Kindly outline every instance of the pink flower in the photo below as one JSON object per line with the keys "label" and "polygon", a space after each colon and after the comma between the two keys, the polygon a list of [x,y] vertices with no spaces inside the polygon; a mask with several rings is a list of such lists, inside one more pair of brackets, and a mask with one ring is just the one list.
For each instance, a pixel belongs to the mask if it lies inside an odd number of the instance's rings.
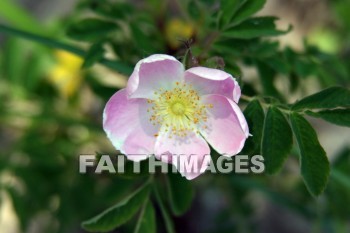
{"label": "pink flower", "polygon": [[[115,148],[125,154],[129,160],[138,161],[146,159],[153,154],[158,158],[173,164],[188,179],[193,179],[202,173],[207,167],[209,161],[205,159],[210,153],[209,143],[217,152],[226,156],[231,156],[240,153],[249,134],[247,122],[237,104],[241,93],[239,85],[231,75],[221,70],[199,67],[192,68],[185,71],[183,65],[172,56],[156,54],[139,61],[130,77],[126,88],[119,91],[112,96],[104,108],[103,123],[104,129]],[[179,169],[176,158],[181,155],[193,159],[195,163],[204,169],[199,170]]]}

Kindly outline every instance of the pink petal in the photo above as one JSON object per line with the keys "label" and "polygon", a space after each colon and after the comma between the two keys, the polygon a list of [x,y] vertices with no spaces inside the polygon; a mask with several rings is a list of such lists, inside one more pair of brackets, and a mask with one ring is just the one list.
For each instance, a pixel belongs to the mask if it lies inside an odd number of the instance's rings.
{"label": "pink petal", "polygon": [[242,149],[247,138],[249,134],[248,126],[243,114],[235,102],[225,97],[218,95],[209,95],[202,98],[204,98],[203,102],[207,104],[212,104],[213,108],[208,108],[208,119],[206,123],[206,127],[201,127],[200,131],[203,136],[214,149],[219,153],[227,156],[231,156],[239,153]]}
{"label": "pink petal", "polygon": [[228,100],[236,115],[239,121],[244,133],[247,139],[247,137],[251,134],[249,134],[249,130],[247,122],[243,113],[239,107],[236,103],[230,100]]}
{"label": "pink petal", "polygon": [[184,69],[183,65],[177,60],[171,56],[159,54],[155,54],[141,60],[137,63],[135,68],[133,72],[128,81],[127,87],[127,91],[128,95],[132,98],[143,98],[154,99],[154,92],[162,88],[166,90],[171,89],[177,85],[174,83],[183,81]]}
{"label": "pink petal", "polygon": [[[188,137],[178,137],[174,136],[170,138],[168,133],[161,133],[158,137],[156,142],[155,149],[155,153],[156,157],[162,160],[163,162],[172,163],[183,176],[190,180],[195,178],[204,173],[206,169],[209,165],[210,159],[210,149],[206,141],[199,135],[194,133],[189,133]],[[190,163],[191,160],[193,160],[193,166],[186,167],[185,162]]]}
{"label": "pink petal", "polygon": [[185,71],[185,82],[192,85],[199,93],[200,95],[217,94],[222,95],[228,98],[233,100],[238,103],[241,94],[241,90],[236,80],[229,74],[221,70],[202,67],[195,67]]}
{"label": "pink petal", "polygon": [[147,158],[154,153],[154,147],[156,139],[155,134],[159,131],[158,127],[152,125],[149,120],[149,116],[147,112],[147,100],[143,99],[128,99],[127,94],[124,88],[113,95],[105,106],[103,117],[103,127],[108,137],[116,149],[127,155],[130,160],[139,161]]}

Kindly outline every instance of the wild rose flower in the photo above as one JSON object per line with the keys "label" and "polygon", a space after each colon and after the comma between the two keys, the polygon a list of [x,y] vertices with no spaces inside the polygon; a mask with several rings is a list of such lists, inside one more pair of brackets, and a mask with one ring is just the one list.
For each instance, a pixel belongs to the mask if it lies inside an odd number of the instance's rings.
{"label": "wild rose flower", "polygon": [[139,61],[128,81],[127,87],[115,93],[108,102],[104,110],[103,121],[104,129],[115,148],[125,154],[129,160],[138,161],[146,159],[153,154],[164,161],[174,164],[187,179],[193,179],[205,170],[195,171],[187,169],[179,169],[178,164],[174,162],[176,157],[182,155],[190,157],[204,169],[209,165],[205,158],[210,152],[209,143],[217,152],[226,156],[231,156],[240,153],[249,134],[247,122],[237,104],[241,93],[239,85],[231,75],[221,70],[202,67],[194,67],[185,71],[183,65],[172,56],[156,54]]}

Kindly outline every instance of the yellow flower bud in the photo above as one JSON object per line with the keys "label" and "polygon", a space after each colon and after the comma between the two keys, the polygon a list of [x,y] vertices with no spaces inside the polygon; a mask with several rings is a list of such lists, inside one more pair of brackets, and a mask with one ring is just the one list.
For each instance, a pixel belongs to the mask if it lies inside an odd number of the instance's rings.
{"label": "yellow flower bud", "polygon": [[192,24],[183,20],[179,19],[173,19],[167,22],[165,30],[166,38],[169,44],[172,49],[177,49],[181,44],[181,40],[187,40],[191,38],[194,34],[194,28]]}
{"label": "yellow flower bud", "polygon": [[81,84],[82,78],[81,66],[83,62],[81,58],[73,54],[63,51],[59,50],[54,53],[57,62],[56,63],[49,72],[49,79],[52,84],[56,87],[59,92],[63,97],[67,98],[73,95],[77,90]]}

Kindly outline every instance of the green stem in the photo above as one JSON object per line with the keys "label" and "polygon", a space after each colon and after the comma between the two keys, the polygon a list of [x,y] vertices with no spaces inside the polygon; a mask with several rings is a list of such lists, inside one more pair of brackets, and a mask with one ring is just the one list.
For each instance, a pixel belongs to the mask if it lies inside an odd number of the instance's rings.
{"label": "green stem", "polygon": [[[87,53],[83,50],[79,48],[60,42],[47,37],[42,36],[20,30],[4,25],[0,24],[0,31],[9,35],[16,36],[35,42],[37,42],[50,47],[67,51],[81,57],[85,57]],[[98,62],[105,66],[109,68],[117,71],[124,74],[128,75],[132,72],[132,68],[131,68],[125,64],[119,61],[114,60],[110,60],[103,58]]]}
{"label": "green stem", "polygon": [[44,45],[55,48],[64,50],[70,52],[79,56],[84,56],[85,52],[84,51],[80,49],[60,42],[52,40],[52,39],[47,37],[41,36],[27,32],[20,30],[4,25],[0,24],[0,32],[3,32],[7,34],[20,37],[28,40],[33,41],[44,44]]}
{"label": "green stem", "polygon": [[207,54],[210,50],[212,46],[215,42],[218,37],[220,36],[220,32],[219,31],[215,31],[210,34],[209,35],[206,40],[203,46],[203,48],[199,56],[200,57],[201,57]]}
{"label": "green stem", "polygon": [[142,206],[141,209],[139,216],[139,218],[136,224],[136,226],[134,232],[134,233],[138,233],[140,229],[141,225],[145,212],[145,210],[149,200],[147,198],[146,200]]}
{"label": "green stem", "polygon": [[174,227],[170,217],[164,205],[158,190],[156,183],[154,183],[153,188],[153,192],[154,194],[160,209],[164,219],[167,232],[170,233],[175,233]]}
{"label": "green stem", "polygon": [[[278,108],[281,111],[287,114],[289,114],[293,112],[294,111],[292,111],[288,109],[282,108],[277,105],[265,103],[266,102],[259,101],[262,106],[266,108],[271,107],[269,106],[274,106]],[[258,97],[253,97],[247,96],[242,94],[240,98],[241,99],[247,102],[250,102],[254,100],[254,99],[258,99]]]}
{"label": "green stem", "polygon": [[255,99],[254,97],[250,97],[242,94],[240,97],[241,99],[245,101],[250,102]]}

